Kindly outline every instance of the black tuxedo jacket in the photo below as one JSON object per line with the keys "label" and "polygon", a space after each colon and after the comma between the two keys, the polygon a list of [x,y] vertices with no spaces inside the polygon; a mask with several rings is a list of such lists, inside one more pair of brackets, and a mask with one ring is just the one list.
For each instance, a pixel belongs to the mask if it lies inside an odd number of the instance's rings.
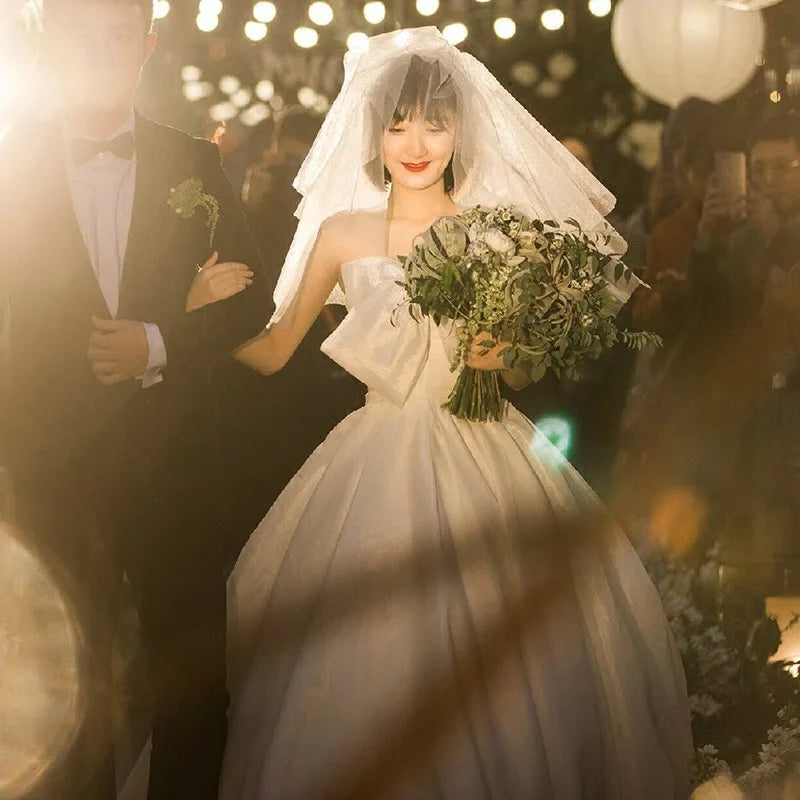
{"label": "black tuxedo jacket", "polygon": [[[4,369],[0,415],[0,461],[21,477],[37,481],[72,474],[97,457],[98,446],[104,445],[106,458],[148,458],[147,450],[192,438],[193,430],[212,424],[207,419],[207,385],[215,364],[228,358],[231,350],[262,331],[272,312],[271,291],[255,245],[221,165],[217,146],[137,116],[135,129],[137,165],[134,206],[121,283],[118,318],[157,323],[165,340],[168,362],[162,383],[144,390],[137,380],[107,388],[94,379],[86,353],[93,315],[110,317],[76,222],[66,178],[64,144],[59,124],[36,122],[20,124],[7,135],[0,151],[0,307],[9,305],[9,359]],[[191,220],[182,219],[167,206],[171,188],[194,176],[202,178],[204,190],[218,198],[221,213],[214,243],[222,261],[246,262],[255,272],[254,284],[234,298],[185,314],[185,300],[197,268],[210,254],[205,212],[199,211]],[[109,455],[108,442],[116,442],[118,449]]]}

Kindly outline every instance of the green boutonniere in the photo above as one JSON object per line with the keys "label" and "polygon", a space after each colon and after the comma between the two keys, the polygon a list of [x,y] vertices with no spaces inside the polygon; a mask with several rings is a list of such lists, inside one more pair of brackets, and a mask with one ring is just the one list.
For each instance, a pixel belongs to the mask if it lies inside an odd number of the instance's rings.
{"label": "green boutonniere", "polygon": [[199,207],[205,209],[207,213],[206,227],[209,231],[209,247],[213,249],[213,241],[220,214],[219,203],[216,197],[204,191],[202,180],[196,176],[184,181],[176,187],[171,188],[168,203],[169,207],[182,218],[189,219],[193,217]]}

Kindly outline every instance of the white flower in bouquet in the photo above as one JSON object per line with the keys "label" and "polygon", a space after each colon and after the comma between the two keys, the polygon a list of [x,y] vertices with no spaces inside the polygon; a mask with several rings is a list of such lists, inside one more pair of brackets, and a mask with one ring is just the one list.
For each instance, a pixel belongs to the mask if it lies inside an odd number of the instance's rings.
{"label": "white flower in bouquet", "polygon": [[482,235],[481,240],[484,243],[494,252],[503,257],[508,258],[514,256],[516,252],[516,245],[513,239],[512,239],[497,228],[491,228]]}

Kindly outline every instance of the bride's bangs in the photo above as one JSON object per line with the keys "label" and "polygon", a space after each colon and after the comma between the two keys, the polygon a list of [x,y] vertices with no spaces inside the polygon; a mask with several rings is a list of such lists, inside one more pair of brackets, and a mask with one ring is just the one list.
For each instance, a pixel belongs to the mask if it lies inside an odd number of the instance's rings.
{"label": "bride's bangs", "polygon": [[418,119],[448,129],[455,127],[458,105],[452,78],[443,71],[438,61],[428,61],[418,56],[412,56],[391,119],[391,124]]}

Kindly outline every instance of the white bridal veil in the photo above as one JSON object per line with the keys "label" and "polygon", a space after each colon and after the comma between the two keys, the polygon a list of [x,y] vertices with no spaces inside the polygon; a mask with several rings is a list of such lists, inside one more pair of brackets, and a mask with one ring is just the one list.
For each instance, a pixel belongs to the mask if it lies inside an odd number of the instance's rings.
{"label": "white bridal veil", "polygon": [[[272,322],[284,315],[300,285],[305,266],[323,222],[334,214],[387,208],[389,192],[382,177],[381,134],[391,121],[416,65],[425,62],[428,68],[420,71],[426,84],[414,94],[428,104],[433,113],[443,105],[456,113],[456,140],[452,166],[454,185],[453,199],[463,207],[511,205],[530,217],[560,221],[575,219],[584,231],[608,234],[611,238],[609,250],[620,255],[626,244],[604,219],[616,203],[613,195],[518,103],[479,61],[449,44],[434,26],[397,31],[372,37],[363,51],[346,53],[344,84],[293,184],[303,197],[296,214],[300,221],[275,291],[276,310]],[[329,302],[344,302],[338,287]]]}

